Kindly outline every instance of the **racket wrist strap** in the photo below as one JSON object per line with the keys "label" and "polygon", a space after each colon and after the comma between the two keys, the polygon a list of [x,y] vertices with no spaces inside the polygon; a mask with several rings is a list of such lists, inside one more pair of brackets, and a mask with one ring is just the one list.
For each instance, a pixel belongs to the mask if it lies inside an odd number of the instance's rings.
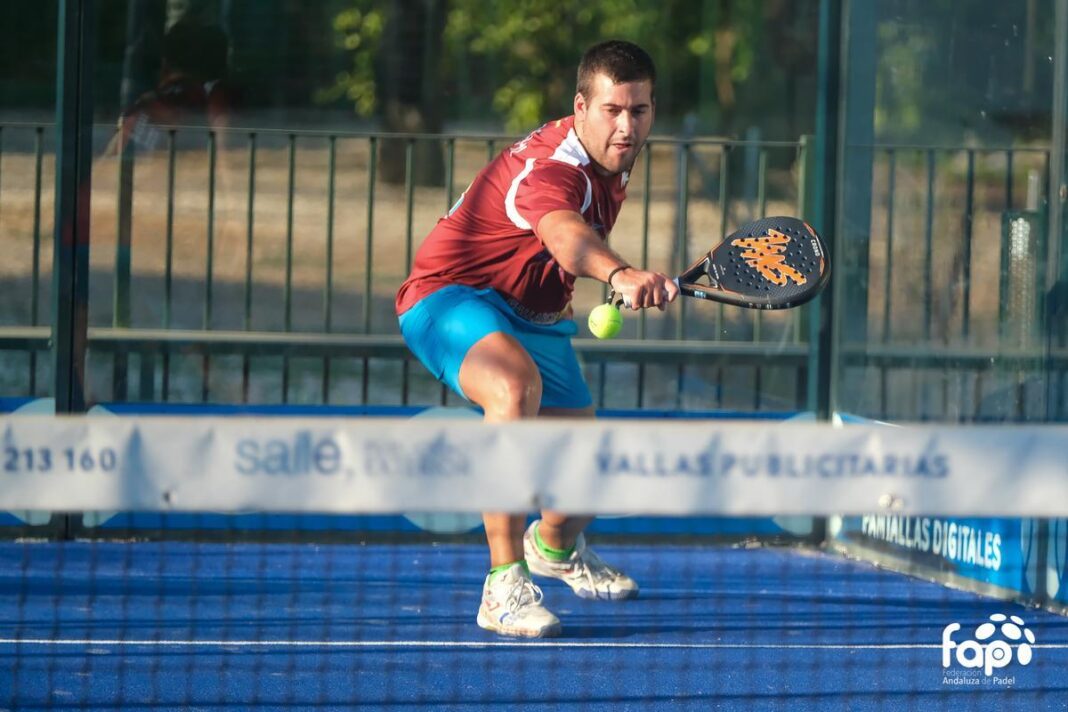
{"label": "racket wrist strap", "polygon": [[614,289],[612,282],[613,277],[619,272],[632,268],[630,265],[621,265],[612,270],[609,274],[606,280],[607,284]]}

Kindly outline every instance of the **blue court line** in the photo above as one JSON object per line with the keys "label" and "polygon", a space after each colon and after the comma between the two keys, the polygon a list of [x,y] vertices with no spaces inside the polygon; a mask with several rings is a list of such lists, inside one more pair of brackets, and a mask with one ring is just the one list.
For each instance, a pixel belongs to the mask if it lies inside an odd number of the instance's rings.
{"label": "blue court line", "polygon": [[[1068,619],[885,572],[863,563],[793,550],[708,547],[606,546],[598,550],[643,584],[638,600],[614,603],[579,600],[558,581],[541,581],[547,606],[563,619],[563,637],[542,642],[498,638],[474,625],[485,564],[484,546],[234,544],[163,542],[0,543],[0,688],[0,709],[98,709],[492,709],[512,705],[525,709],[790,709],[1064,709],[1068,691]],[[951,672],[942,668],[941,630],[952,621],[973,629],[995,611],[1021,616],[1038,639],[1032,663],[1005,669],[1013,684],[981,684],[975,688],[944,682]]]}

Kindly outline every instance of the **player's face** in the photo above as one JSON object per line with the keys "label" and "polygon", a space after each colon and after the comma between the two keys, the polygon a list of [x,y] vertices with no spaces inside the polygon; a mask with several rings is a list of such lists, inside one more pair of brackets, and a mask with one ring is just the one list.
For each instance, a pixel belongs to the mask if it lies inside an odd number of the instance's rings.
{"label": "player's face", "polygon": [[576,133],[599,172],[605,175],[613,175],[630,170],[652,127],[655,105],[652,95],[652,84],[647,80],[615,84],[604,74],[598,73],[594,78],[589,98],[577,93],[574,101]]}

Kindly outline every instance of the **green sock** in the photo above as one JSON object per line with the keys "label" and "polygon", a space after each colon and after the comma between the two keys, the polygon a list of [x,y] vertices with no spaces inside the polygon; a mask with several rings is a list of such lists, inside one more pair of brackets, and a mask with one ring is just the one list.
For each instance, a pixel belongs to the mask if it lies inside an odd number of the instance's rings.
{"label": "green sock", "polygon": [[540,535],[539,526],[535,526],[534,531],[534,538],[537,549],[542,555],[551,560],[556,561],[564,561],[568,559],[574,551],[574,546],[567,549],[556,549],[549,546],[544,542]]}
{"label": "green sock", "polygon": [[490,568],[490,582],[492,583],[500,574],[509,569],[518,563],[522,566],[525,571],[529,574],[529,568],[525,560],[518,560]]}

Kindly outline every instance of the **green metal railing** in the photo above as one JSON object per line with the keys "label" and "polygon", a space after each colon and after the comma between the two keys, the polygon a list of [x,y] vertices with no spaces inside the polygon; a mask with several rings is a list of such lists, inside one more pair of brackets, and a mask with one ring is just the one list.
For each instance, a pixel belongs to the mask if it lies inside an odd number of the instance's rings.
{"label": "green metal railing", "polygon": [[[109,269],[95,272],[91,306],[108,303],[101,285],[110,281],[110,310],[90,320],[90,386],[95,400],[160,400],[397,403],[447,403],[451,397],[412,362],[398,335],[389,305],[398,280],[379,267],[384,252],[401,255],[389,269],[406,272],[426,227],[416,227],[418,211],[448,209],[479,166],[515,137],[241,129],[215,130],[163,127],[162,148],[147,152],[128,145],[112,160],[115,167],[115,258]],[[1040,209],[1017,211],[1021,171],[1048,169],[1049,153],[1044,150],[869,146],[878,157],[870,269],[865,274],[850,274],[838,264],[837,279],[882,278],[882,290],[868,289],[878,304],[867,343],[841,345],[844,366],[875,371],[880,384],[870,414],[895,418],[895,378],[913,371],[936,373],[947,401],[954,381],[980,392],[985,374],[997,370],[1023,382],[1042,369],[1066,370],[1065,354],[1034,342],[1005,345],[1004,325],[1014,317],[1010,281],[1001,278],[996,315],[976,318],[975,273],[990,245],[977,250],[976,219],[1011,213],[1044,235]],[[599,406],[693,409],[796,410],[811,408],[808,307],[784,316],[683,302],[665,316],[640,313],[625,338],[614,342],[576,339]],[[653,138],[635,169],[631,192],[641,205],[625,210],[616,232],[629,220],[629,255],[644,267],[678,271],[733,227],[773,210],[808,215],[812,153],[809,142],[758,142],[697,138]],[[28,374],[16,395],[39,395],[51,328],[41,324],[42,172],[50,157],[46,125],[0,124],[0,169],[13,162],[33,167],[29,315],[5,315],[0,340],[4,370]],[[951,331],[936,316],[948,282],[937,266],[949,212],[961,222],[949,232],[959,243]],[[296,309],[310,289],[297,286],[295,266],[311,240],[323,240],[318,315]],[[199,192],[204,259],[194,280],[177,225]],[[243,231],[244,264],[240,276],[219,277],[220,233]],[[433,145],[442,157],[442,185],[431,190],[416,184],[417,150]],[[160,216],[162,245],[142,248],[144,227],[134,236],[135,202]],[[244,213],[240,219],[220,211],[221,164],[245,157],[239,176],[227,175],[231,208],[239,192]],[[400,142],[404,182],[386,186],[380,176],[385,141]],[[265,320],[257,294],[270,282],[280,291],[279,317]],[[279,208],[281,242],[265,246],[263,207]],[[298,172],[323,159],[319,193],[298,187]],[[1013,275],[1011,231],[1000,234],[998,275]],[[0,175],[0,226],[14,206],[8,169]],[[161,250],[162,262],[156,277],[134,268],[136,255]],[[313,236],[298,215],[314,193],[320,221]],[[179,178],[186,165],[204,162],[204,180],[191,186]],[[152,206],[147,182],[153,174],[162,181],[162,201]],[[265,256],[282,262],[266,278],[256,270]],[[200,300],[190,305],[189,289],[176,280],[193,281]],[[1001,183],[1004,199],[996,206],[989,186]],[[904,295],[893,288],[905,279],[917,284]],[[380,235],[383,218],[400,227]],[[1016,417],[1026,416],[1022,390]],[[224,318],[239,303],[239,320]],[[1045,242],[1029,247],[1038,260]],[[902,258],[920,254],[919,267]],[[360,217],[351,203],[365,202]],[[96,195],[108,189],[95,179]]]}
{"label": "green metal railing", "polygon": [[[136,292],[134,263],[133,206],[140,184],[133,178],[142,158],[131,144],[119,153],[116,186],[118,209],[110,326],[93,322],[89,331],[92,354],[111,356],[111,392],[95,394],[98,399],[172,400],[175,359],[195,354],[200,364],[199,400],[215,399],[211,384],[214,359],[231,353],[241,356],[241,401],[252,400],[251,383],[264,372],[253,367],[254,358],[279,357],[280,400],[288,402],[293,388],[292,361],[315,355],[322,365],[317,392],[320,402],[330,402],[337,361],[357,359],[360,372],[359,403],[373,403],[377,397],[373,361],[399,361],[402,369],[397,383],[400,403],[412,402],[412,380],[421,369],[411,367],[405,350],[376,307],[374,296],[383,287],[376,278],[376,215],[380,145],[386,138],[404,143],[403,228],[404,268],[410,267],[417,238],[413,217],[416,200],[413,152],[418,141],[441,145],[445,168],[443,202],[446,209],[454,203],[458,147],[482,144],[489,158],[514,136],[381,135],[364,133],[235,129],[223,132],[167,127],[164,134],[163,264],[159,322],[154,326],[136,323],[133,305],[146,297]],[[794,371],[802,383],[806,348],[795,325],[787,342],[763,342],[764,314],[747,314],[751,327],[743,339],[723,338],[727,323],[723,308],[715,308],[705,335],[691,334],[690,323],[702,323],[683,305],[684,318],[675,319],[672,334],[656,335],[645,313],[638,317],[635,337],[611,344],[579,339],[578,349],[590,364],[602,405],[611,400],[604,382],[612,363],[629,362],[636,367],[636,390],[630,406],[647,406],[646,386],[649,368],[669,366],[675,374],[674,406],[683,407],[687,372],[699,366],[715,368],[716,392],[721,392],[727,367],[756,362],[752,406],[762,408],[761,378],[766,367]],[[654,160],[673,161],[689,188],[673,191],[677,214],[671,267],[685,265],[691,257],[691,200],[718,201],[719,205],[731,205],[731,151],[758,151],[754,195],[741,217],[756,217],[768,208],[768,154],[775,151],[788,166],[804,158],[803,146],[789,142],[759,144],[708,139],[654,140],[639,170],[648,188],[642,191],[640,253],[642,265],[651,264],[651,216],[654,188]],[[296,180],[303,142],[321,142],[327,147],[326,248],[321,321],[310,334],[308,324],[295,322],[293,264],[299,241],[295,224]],[[224,139],[231,149],[238,138],[246,143],[247,154],[243,315],[240,331],[216,328],[218,288],[216,273],[216,198],[219,145]],[[366,212],[363,227],[363,278],[358,333],[338,334],[335,316],[335,245],[337,233],[352,234],[354,225],[336,226],[338,142],[366,144]],[[281,144],[286,155],[285,204],[281,323],[265,333],[254,324],[258,204],[257,172],[263,146]],[[200,329],[180,328],[175,317],[189,307],[175,302],[176,217],[181,209],[177,175],[182,162],[199,153],[207,158],[207,207]],[[36,310],[28,327],[7,328],[0,332],[0,347],[31,354],[30,373],[38,374],[37,353],[48,349],[48,328],[39,324]],[[730,211],[722,211],[718,225],[700,240],[709,244],[730,225]],[[786,410],[802,407],[803,383],[783,406]],[[130,393],[128,375],[135,361],[139,371],[135,393]],[[35,262],[32,268],[36,301],[41,267]],[[42,240],[39,228],[32,237],[36,255]],[[38,394],[38,381],[31,380],[26,395]],[[440,388],[435,400],[445,402],[448,396]],[[802,211],[794,199],[789,212]],[[700,152],[717,154],[714,163]],[[98,368],[89,373],[103,382]],[[734,197],[734,210],[745,201]],[[40,136],[46,126],[32,127]]]}
{"label": "green metal railing", "polygon": [[[878,273],[882,280],[881,302],[866,344],[844,344],[842,352],[846,366],[876,369],[879,389],[870,412],[884,419],[917,418],[970,420],[997,417],[1019,420],[1035,417],[1029,410],[1025,384],[1048,377],[1060,380],[1053,412],[1062,418],[1065,412],[1064,373],[1068,366],[1068,351],[1048,342],[1043,331],[1046,258],[1049,242],[1045,222],[1050,165],[1049,150],[1037,148],[972,148],[953,146],[851,146],[849,150],[872,151],[876,183],[883,186],[873,205],[871,257],[882,257],[882,270],[869,269],[864,279]],[[895,381],[907,376],[917,404],[895,405]],[[980,318],[975,308],[993,288],[998,297]],[[1005,404],[997,416],[984,413],[983,402],[995,399]],[[976,223],[981,218],[998,226],[977,236]],[[937,270],[939,251],[952,253],[952,261],[941,260],[949,274]],[[931,402],[958,404],[955,413]],[[899,263],[911,254],[921,267]],[[918,284],[894,275],[919,276]],[[1017,328],[1026,322],[1031,329]]]}

